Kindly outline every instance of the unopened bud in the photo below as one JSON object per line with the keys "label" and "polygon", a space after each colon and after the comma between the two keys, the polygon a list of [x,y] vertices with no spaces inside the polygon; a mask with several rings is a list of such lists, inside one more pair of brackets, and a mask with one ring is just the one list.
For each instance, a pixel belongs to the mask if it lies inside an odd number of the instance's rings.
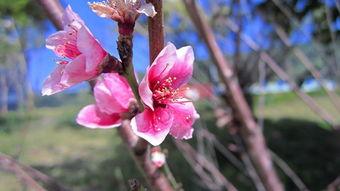
{"label": "unopened bud", "polygon": [[155,166],[156,165],[157,167],[161,167],[165,164],[166,160],[165,154],[163,153],[159,147],[153,147],[151,151],[151,160]]}

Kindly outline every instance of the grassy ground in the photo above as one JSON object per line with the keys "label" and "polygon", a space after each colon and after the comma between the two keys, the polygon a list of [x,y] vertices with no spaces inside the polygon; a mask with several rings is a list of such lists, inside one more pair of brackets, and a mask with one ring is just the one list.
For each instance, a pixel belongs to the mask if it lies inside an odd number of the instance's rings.
{"label": "grassy ground", "polygon": [[[78,98],[75,100],[69,100],[67,106],[57,107],[40,107],[32,112],[10,113],[0,116],[0,151],[14,157],[24,164],[30,165],[50,175],[55,178],[60,182],[76,190],[120,190],[127,190],[126,181],[131,178],[141,178],[120,141],[114,130],[93,130],[84,128],[77,125],[74,121],[77,113],[81,107],[90,102],[88,98]],[[276,95],[267,95],[264,109],[257,107],[255,109],[257,115],[262,115],[267,119],[273,119],[273,121],[277,121],[284,118],[299,119],[305,119],[319,123],[323,123],[319,117],[309,110],[307,106],[292,93]],[[31,190],[16,177],[8,172],[0,171],[0,190],[8,191],[25,190]],[[323,92],[316,92],[311,95],[323,106],[340,122],[340,118]],[[45,100],[46,104],[52,101]],[[275,122],[266,124],[275,125]],[[255,100],[255,106],[259,105]]]}
{"label": "grassy ground", "polygon": [[[266,95],[265,95],[264,99],[265,99],[265,106],[260,106],[259,102],[260,96],[256,96],[255,107],[255,112],[257,116],[262,116],[265,118],[272,119],[276,120],[284,118],[301,119],[318,122],[324,124],[323,120],[306,105],[296,94],[291,92],[287,93]],[[333,104],[328,97],[325,92],[321,91],[309,93],[314,99],[317,103],[320,106],[330,114],[337,123],[340,123],[340,112],[337,111]],[[340,89],[336,92],[340,95]]]}
{"label": "grassy ground", "polygon": [[[120,143],[120,139],[115,134],[113,129],[98,131],[84,128],[77,125],[73,122],[76,115],[80,108],[72,106],[52,108],[41,108],[29,113],[11,113],[1,117],[2,121],[0,135],[0,151],[14,157],[24,164],[27,164],[37,168],[56,178],[64,184],[71,186],[76,190],[85,190],[85,187],[90,190],[97,189],[101,190],[111,185],[103,185],[98,177],[107,175],[109,177],[118,181],[123,178],[121,167],[115,167],[108,169],[103,166],[103,169],[97,168],[102,165],[112,166],[112,164],[120,154],[123,148]],[[0,190],[23,190],[23,184],[13,175],[6,172],[0,171]]]}

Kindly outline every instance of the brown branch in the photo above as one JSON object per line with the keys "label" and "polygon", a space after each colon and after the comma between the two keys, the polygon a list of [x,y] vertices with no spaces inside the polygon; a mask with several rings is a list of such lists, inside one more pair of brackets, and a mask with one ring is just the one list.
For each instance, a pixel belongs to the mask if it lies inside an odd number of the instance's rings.
{"label": "brown branch", "polygon": [[[150,152],[148,148],[148,143],[144,140],[137,137],[132,131],[130,125],[130,120],[127,119],[123,121],[122,126],[117,129],[124,143],[130,151],[137,165],[140,169],[147,181],[151,185],[152,190],[161,191],[169,191],[173,190],[165,176],[161,172],[152,162],[150,158]],[[120,36],[118,47],[119,53],[121,57],[123,68],[123,74],[130,81],[134,79],[134,74],[132,66],[132,37],[126,36]],[[63,12],[59,2],[56,0],[38,0],[48,14],[56,27],[57,29],[62,29],[61,20],[61,16]],[[131,87],[135,89],[137,87]],[[133,78],[130,76],[133,75]],[[125,73],[128,72],[128,74]]]}
{"label": "brown branch", "polygon": [[324,110],[314,101],[312,97],[302,91],[298,86],[284,70],[267,54],[267,53],[263,52],[261,54],[261,58],[279,77],[287,82],[294,91],[311,109],[314,113],[318,115],[335,129],[339,128],[336,126],[332,116],[325,110]]}
{"label": "brown branch", "polygon": [[[237,146],[237,150],[239,153],[241,159],[251,179],[255,186],[258,191],[266,191],[265,185],[264,184],[261,180],[259,176],[259,174],[251,161],[250,156],[246,150],[245,146],[244,145],[244,140],[243,142],[241,135],[240,137],[240,133],[236,133],[238,134],[232,134],[232,136]],[[234,124],[229,124],[232,125]]]}
{"label": "brown branch", "polygon": [[[207,139],[212,142],[215,146],[221,153],[226,158],[237,168],[242,172],[244,171],[244,168],[242,164],[218,139],[214,134],[205,129],[200,129],[202,135]],[[309,190],[303,182],[297,175],[288,165],[287,163],[272,151],[271,152],[271,153],[273,160],[282,170],[294,183],[301,191],[309,191]],[[252,179],[257,188],[257,190],[263,190],[261,185],[258,185],[258,179],[254,173],[253,170],[251,163],[249,165],[249,162],[248,157],[244,157],[244,154],[241,153],[241,157],[243,162],[245,163],[247,170],[249,174],[245,174],[248,176]],[[211,98],[214,105],[216,108],[220,105],[219,101],[215,95]],[[224,117],[223,115],[215,115],[218,120]],[[203,85],[202,88],[204,88]],[[264,80],[259,80],[262,81]]]}
{"label": "brown branch", "polygon": [[236,117],[241,123],[240,133],[245,141],[249,155],[257,171],[267,190],[274,191],[282,191],[283,189],[282,185],[278,178],[276,173],[273,167],[271,158],[269,153],[261,130],[257,125],[253,117],[250,109],[244,97],[237,78],[216,42],[213,32],[207,23],[203,20],[202,13],[194,0],[183,0],[191,18],[198,31],[208,47],[213,60],[220,73],[221,79],[230,94],[230,100],[231,106],[236,113]]}
{"label": "brown branch", "polygon": [[[203,129],[201,129],[202,133],[203,136],[210,141],[214,143],[215,147],[236,167],[237,167],[241,172],[245,170],[243,166],[237,158],[235,158],[233,154],[220,142],[216,136],[207,130]],[[309,190],[303,182],[293,170],[289,167],[287,163],[272,151],[271,152],[271,153],[273,160],[301,191],[309,191]],[[252,167],[251,163],[249,163],[248,157],[247,157],[243,155],[241,150],[241,156],[242,160],[246,166],[248,172],[247,176],[250,176],[257,188],[257,190],[263,190],[261,185],[258,185],[256,174],[254,174],[254,171]],[[224,117],[219,115],[215,115],[217,119]],[[212,98],[216,98],[214,100],[218,98],[214,97]]]}
{"label": "brown branch", "polygon": [[237,190],[224,176],[216,167],[212,164],[202,155],[198,153],[187,143],[177,140],[174,141],[177,147],[184,153],[190,154],[192,158],[196,160],[198,164],[199,164],[210,172],[214,179],[221,183],[228,191],[237,191]]}
{"label": "brown branch", "polygon": [[[296,27],[303,35],[308,36],[305,31],[301,29],[301,23],[298,18],[296,18],[289,8],[285,5],[279,0],[271,0],[281,11],[286,17],[292,21],[292,22]],[[328,57],[322,49],[322,48],[319,42],[312,39],[311,43],[312,45],[316,50],[314,53],[319,55],[324,62],[327,63],[327,59]],[[337,68],[336,65],[333,66],[330,64],[333,68],[335,75],[338,76]]]}
{"label": "brown branch", "polygon": [[240,150],[240,156],[244,165],[236,158],[232,155],[228,149],[219,141],[215,135],[206,130],[201,130],[204,131],[203,137],[204,135],[206,138],[214,143],[216,147],[233,165],[234,162],[236,166],[241,172],[246,171],[246,176],[250,178],[253,182],[255,186],[258,191],[265,191],[265,189],[254,168],[247,154],[244,150]]}
{"label": "brown branch", "polygon": [[177,148],[180,150],[183,155],[185,159],[192,168],[200,178],[200,179],[198,182],[202,183],[200,185],[203,187],[205,187],[211,190],[218,190],[218,185],[216,185],[209,174],[205,171],[201,165],[197,163],[193,157],[183,150],[180,149],[182,148]]}
{"label": "brown branch", "polygon": [[303,182],[294,171],[290,168],[288,164],[276,154],[273,152],[271,152],[274,161],[282,170],[292,181],[298,188],[301,191],[309,191],[309,190]]}
{"label": "brown branch", "polygon": [[[282,79],[286,81],[294,91],[310,108],[313,112],[319,116],[325,121],[331,125],[334,129],[338,128],[335,124],[332,116],[326,111],[319,106],[308,94],[304,93],[292,79],[266,52],[261,52],[260,55],[261,59]],[[244,34],[241,36],[244,41],[249,47],[255,51],[260,51],[260,49],[258,45],[248,36]],[[233,32],[237,32],[239,29],[236,24],[231,21],[230,19],[226,18],[226,23],[227,27],[231,29]]]}
{"label": "brown branch", "polygon": [[58,30],[62,30],[63,28],[62,21],[62,17],[64,10],[58,0],[37,0],[37,1],[41,6],[53,24]]}
{"label": "brown branch", "polygon": [[148,143],[144,140],[139,138],[132,132],[130,124],[130,120],[124,120],[121,127],[118,128],[118,131],[123,141],[126,146],[130,151],[137,165],[147,181],[153,190],[158,191],[169,191],[173,190],[165,176],[152,162],[150,156],[150,149],[148,149]]}
{"label": "brown branch", "polygon": [[53,179],[45,174],[31,167],[21,164],[11,157],[2,153],[0,153],[0,167],[1,167],[8,170],[13,172],[19,177],[25,181],[26,183],[30,185],[37,190],[46,190],[40,186],[35,180],[36,180],[44,184],[48,189],[48,190],[55,191],[68,191],[68,189],[67,189],[58,183]]}
{"label": "brown branch", "polygon": [[[301,62],[305,67],[312,75],[318,82],[327,93],[330,98],[336,109],[340,112],[340,100],[339,98],[334,91],[328,88],[322,79],[323,79],[322,75],[314,66],[309,59],[303,52],[300,48],[296,47],[293,49],[294,53]],[[288,47],[292,47],[292,44],[289,39],[287,34],[280,26],[276,25],[275,28],[277,34],[284,44]]]}
{"label": "brown branch", "polygon": [[203,136],[214,144],[217,150],[219,150],[223,155],[224,156],[239,170],[242,172],[245,170],[243,164],[227,149],[217,138],[214,134],[205,129],[201,129],[200,131],[201,131]]}
{"label": "brown branch", "polygon": [[148,21],[149,41],[150,60],[150,64],[152,63],[164,46],[164,31],[163,14],[162,10],[163,6],[162,0],[149,0],[146,2],[152,3],[154,6],[157,13],[153,18],[149,17]]}
{"label": "brown branch", "polygon": [[[339,67],[337,59],[337,51],[338,47],[336,41],[336,33],[333,31],[332,26],[333,21],[332,20],[333,15],[332,12],[331,8],[328,5],[324,4],[326,14],[326,18],[329,31],[331,39],[332,52],[333,56],[334,63],[336,67],[337,71],[339,68],[337,67]],[[334,0],[337,1],[339,0]]]}

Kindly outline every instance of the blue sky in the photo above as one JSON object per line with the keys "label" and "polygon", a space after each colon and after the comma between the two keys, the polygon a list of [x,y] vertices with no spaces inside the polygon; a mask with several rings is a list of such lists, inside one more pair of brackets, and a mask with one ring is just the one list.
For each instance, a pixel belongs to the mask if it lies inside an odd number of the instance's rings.
{"label": "blue sky", "polygon": [[[116,23],[108,19],[99,17],[93,13],[85,1],[63,0],[62,3],[65,8],[69,3],[73,10],[80,15],[94,35],[101,43],[102,45],[110,54],[118,57],[116,43],[117,35]],[[43,81],[53,70],[56,65],[54,60],[58,59],[51,50],[48,50],[44,46],[26,51],[29,60],[29,72],[28,76],[33,88],[35,92],[40,92]],[[257,14],[251,17],[244,17],[243,21],[244,29],[244,33],[248,35],[264,49],[270,48],[273,42],[269,41],[269,36],[273,30],[272,26],[264,22],[263,18]],[[148,41],[145,37],[135,34],[134,43],[134,65],[137,72],[144,72],[149,62]],[[206,48],[195,32],[191,31],[187,31],[174,38],[171,38],[177,46],[188,45],[186,44],[179,44],[185,39],[184,43],[190,43],[194,48],[196,59],[205,59],[209,56]],[[313,22],[310,16],[304,19],[300,29],[294,30],[290,36],[291,41],[296,44],[307,43],[311,41],[311,33],[313,30]],[[234,54],[234,35],[230,32],[219,44],[223,51],[229,54]],[[250,13],[256,4],[263,2],[265,0],[252,0],[253,4],[241,4],[241,9],[246,13]],[[46,25],[45,38],[57,31],[50,22],[46,21]],[[297,11],[302,9],[306,5],[305,0],[301,0],[301,2],[295,7]],[[241,45],[241,49],[244,53],[252,50],[243,42]],[[334,24],[335,31],[340,29],[340,18],[338,18]],[[170,24],[175,26],[178,21],[175,13],[172,19],[171,18]],[[319,0],[333,6],[332,0]],[[75,88],[82,88],[86,86],[85,83]],[[206,9],[209,9],[209,6],[202,6]],[[205,4],[205,1],[200,1],[200,3]],[[209,10],[205,11],[209,14]],[[220,2],[224,1],[216,1]]]}
{"label": "blue sky", "polygon": [[[92,12],[86,2],[80,3],[76,1],[67,0],[62,2],[65,8],[69,3],[74,11],[84,20],[86,24],[94,35],[100,42],[106,51],[107,50],[110,54],[118,57],[118,54],[116,50],[117,46],[116,45],[117,34],[116,23],[108,19],[99,17]],[[47,49],[43,46],[36,49],[31,49],[26,52],[29,58],[29,79],[32,84],[33,89],[38,92],[40,91],[43,81],[53,70],[56,65],[55,60],[58,59],[51,50]],[[148,40],[140,35],[136,34],[134,40],[134,57],[135,69],[139,72],[144,71],[148,63]],[[46,21],[46,25],[45,38],[52,34],[56,32],[56,30],[52,24],[48,21]]]}

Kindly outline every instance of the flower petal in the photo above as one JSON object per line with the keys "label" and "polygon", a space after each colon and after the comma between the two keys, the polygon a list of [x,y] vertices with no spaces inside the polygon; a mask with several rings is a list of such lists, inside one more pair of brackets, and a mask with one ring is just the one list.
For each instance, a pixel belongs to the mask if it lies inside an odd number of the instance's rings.
{"label": "flower petal", "polygon": [[163,49],[156,58],[152,65],[148,67],[145,75],[140,84],[139,88],[139,92],[142,100],[144,104],[153,110],[154,110],[153,105],[152,90],[153,86],[158,82],[156,81],[162,81],[165,76],[167,76],[168,73],[171,68],[174,64],[176,60],[176,48],[172,43],[168,43],[166,47],[163,48]]}
{"label": "flower petal", "polygon": [[61,50],[57,48],[63,46],[64,47],[65,44],[71,41],[71,42],[76,40],[75,39],[74,36],[70,35],[69,35],[67,31],[59,31],[49,36],[46,40],[46,48],[53,50],[55,54],[59,57],[66,57],[63,51],[59,51]]}
{"label": "flower petal", "polygon": [[85,71],[87,72],[91,72],[97,70],[101,62],[106,55],[107,54],[100,44],[94,37],[87,27],[85,26],[84,26],[79,29],[77,39],[77,47],[81,53],[83,53],[86,57],[86,67]]}
{"label": "flower petal", "polygon": [[117,127],[121,124],[121,120],[120,115],[116,113],[109,115],[100,111],[97,107],[97,106],[93,104],[91,105],[85,106],[79,113],[76,120],[78,124],[90,128],[110,128]]}
{"label": "flower petal", "polygon": [[94,90],[95,99],[99,109],[103,112],[110,114],[111,113],[118,113],[127,112],[128,110],[128,105],[130,100],[135,98],[134,97],[133,93],[128,83],[125,78],[115,73],[111,73],[113,74],[107,74],[103,76],[103,81],[100,81],[96,83]]}
{"label": "flower petal", "polygon": [[60,83],[63,72],[65,68],[66,64],[59,64],[55,69],[45,80],[43,84],[42,91],[42,95],[51,95],[59,92],[70,87],[71,86],[67,86]]}
{"label": "flower petal", "polygon": [[86,73],[85,71],[86,63],[86,59],[85,55],[80,55],[71,62],[69,62],[66,66],[64,70],[64,72],[61,78],[61,83],[64,85],[68,86],[72,86],[77,84],[83,81],[88,80],[97,76],[99,74],[95,72],[90,73]]}
{"label": "flower petal", "polygon": [[199,118],[199,116],[194,107],[193,103],[188,101],[189,100],[181,99],[183,100],[178,100],[178,103],[173,103],[168,105],[172,110],[173,115],[176,116],[174,119],[172,126],[170,130],[170,133],[174,138],[179,139],[188,139],[192,138],[193,129],[192,126],[195,121],[195,120]]}
{"label": "flower petal", "polygon": [[118,15],[117,11],[104,2],[95,2],[91,3],[88,3],[94,13],[95,13],[100,17],[104,17],[111,18],[112,16],[116,16]]}
{"label": "flower petal", "polygon": [[168,74],[171,78],[177,77],[175,78],[177,79],[172,82],[172,87],[175,89],[186,83],[191,79],[193,71],[194,55],[194,54],[193,50],[191,46],[186,46],[176,50],[177,58],[175,65],[172,67]]}
{"label": "flower petal", "polygon": [[153,94],[151,90],[149,85],[149,81],[147,75],[148,77],[148,69],[147,72],[141,82],[138,89],[142,100],[144,104],[153,110],[154,110],[153,105],[153,100],[152,96]]}
{"label": "flower petal", "polygon": [[146,3],[148,4],[144,4],[136,11],[139,13],[144,14],[150,17],[154,17],[157,13],[155,10],[154,6],[150,3]]}
{"label": "flower petal", "polygon": [[161,81],[165,80],[168,75],[169,72],[175,63],[176,61],[176,48],[173,44],[169,42],[158,55],[148,70],[148,79],[150,83],[152,90],[152,85],[153,85],[158,82],[156,81]]}
{"label": "flower petal", "polygon": [[68,27],[69,24],[74,23],[74,24],[77,23],[76,26],[83,25],[84,25],[84,21],[74,12],[73,11],[70,5],[69,4],[66,8],[64,13],[62,17],[62,21],[64,26],[64,29],[73,29]]}
{"label": "flower petal", "polygon": [[169,132],[173,121],[174,116],[172,114],[168,109],[160,108],[156,108],[154,112],[149,108],[145,108],[144,112],[141,113],[134,117],[131,122],[131,126],[134,133],[138,136],[143,138],[153,145],[156,146],[162,143]]}

